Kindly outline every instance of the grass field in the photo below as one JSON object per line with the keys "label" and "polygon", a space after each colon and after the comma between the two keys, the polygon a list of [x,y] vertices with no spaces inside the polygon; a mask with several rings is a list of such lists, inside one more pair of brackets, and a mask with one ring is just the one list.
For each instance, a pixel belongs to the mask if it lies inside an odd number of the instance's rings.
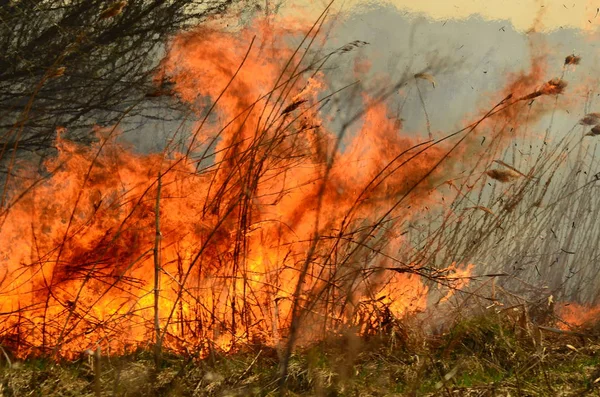
{"label": "grass field", "polygon": [[[551,327],[538,327],[527,321],[521,307],[506,311],[495,311],[456,321],[453,325],[436,335],[425,336],[417,325],[390,325],[385,333],[368,337],[350,336],[333,336],[312,346],[300,349],[290,358],[287,396],[571,396],[598,395],[600,391],[600,341],[588,331],[564,331]],[[278,380],[279,352],[271,347],[257,345],[232,354],[223,354],[217,351],[203,359],[192,360],[173,355],[166,355],[160,369],[155,368],[152,352],[139,351],[130,355],[118,357],[87,355],[78,360],[60,363],[39,359],[8,363],[4,360],[0,376],[1,396],[280,396]]]}
{"label": "grass field", "polygon": [[600,113],[593,113],[596,94],[581,83],[567,84],[569,73],[581,60],[575,54],[554,59],[561,76],[548,75],[548,58],[532,53],[529,68],[509,76],[499,91],[482,95],[480,107],[460,126],[432,132],[428,117],[420,133],[403,130],[401,110],[392,108],[389,99],[414,88],[427,116],[422,90],[436,88],[436,73],[455,66],[450,60],[439,61],[367,90],[358,78],[342,88],[328,88],[327,66],[347,63],[346,56],[370,44],[359,40],[328,50],[321,40],[327,9],[315,23],[292,28],[260,20],[234,33],[201,27],[174,36],[156,74],[172,100],[185,107],[196,124],[191,131],[173,130],[161,153],[138,153],[119,142],[120,126],[96,127],[91,144],[54,137],[55,151],[38,164],[10,160],[2,201],[0,253],[4,270],[0,279],[0,396],[394,396],[576,396],[600,394],[600,363],[597,318],[600,246],[597,139],[600,134]]}

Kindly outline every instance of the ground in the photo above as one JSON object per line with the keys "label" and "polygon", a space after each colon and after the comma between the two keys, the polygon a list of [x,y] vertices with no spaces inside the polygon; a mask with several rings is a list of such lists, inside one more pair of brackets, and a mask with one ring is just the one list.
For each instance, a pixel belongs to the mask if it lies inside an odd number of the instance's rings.
{"label": "ground", "polygon": [[[297,350],[290,361],[286,395],[291,396],[571,396],[600,395],[600,342],[591,331],[565,331],[549,326],[539,327],[530,322],[523,322],[521,317],[494,313],[457,320],[437,334],[424,333],[413,323],[399,323],[377,334],[366,336],[339,335]],[[102,357],[100,372],[94,370],[93,360],[84,359],[59,363],[44,359],[4,362],[0,377],[0,396],[280,396],[277,350],[266,346],[252,346],[230,354],[215,351],[203,360],[191,360],[181,356],[166,354],[157,372],[151,352],[139,351],[122,357]]]}

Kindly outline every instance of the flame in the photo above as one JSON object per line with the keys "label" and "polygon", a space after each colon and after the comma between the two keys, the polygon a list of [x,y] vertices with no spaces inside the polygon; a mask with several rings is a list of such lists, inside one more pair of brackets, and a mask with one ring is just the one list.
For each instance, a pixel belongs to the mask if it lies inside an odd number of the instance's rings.
{"label": "flame", "polygon": [[568,303],[562,303],[558,305],[555,310],[558,315],[562,320],[558,325],[560,329],[567,330],[573,327],[580,327],[597,323],[600,318],[600,306],[593,306],[583,305],[572,302]]}
{"label": "flame", "polygon": [[[43,177],[28,175],[37,182],[15,186],[12,204],[4,209],[0,245],[3,273],[0,279],[0,341],[16,347],[18,356],[53,353],[68,356],[100,344],[112,354],[154,343],[153,317],[158,309],[163,346],[178,351],[216,348],[231,349],[243,342],[277,343],[289,330],[294,299],[311,320],[313,335],[352,320],[354,310],[365,298],[384,303],[398,317],[425,309],[430,288],[417,274],[386,270],[395,256],[409,245],[397,228],[439,197],[433,188],[448,177],[455,163],[438,167],[452,147],[449,143],[436,144],[416,155],[417,140],[398,131],[398,123],[387,118],[388,106],[365,93],[361,96],[366,108],[357,131],[339,144],[337,134],[329,130],[320,106],[327,88],[324,76],[289,44],[289,39],[311,29],[296,21],[283,23],[261,20],[239,32],[224,32],[205,27],[175,36],[156,79],[170,81],[177,96],[201,115],[217,99],[216,122],[198,122],[188,143],[189,150],[149,155],[136,154],[115,142],[115,129],[97,130],[98,142],[88,147],[57,139],[58,156],[46,161]],[[561,84],[550,82],[538,89],[544,65],[536,59],[531,72],[513,76],[506,91],[521,99],[533,90],[544,95],[557,94]],[[451,286],[443,301],[466,284],[473,268],[454,265],[437,273]],[[492,125],[524,118],[517,106],[501,110],[469,139],[491,132]],[[155,260],[160,264],[160,285],[154,285]],[[356,62],[355,72],[368,69],[368,61]],[[530,121],[543,114],[543,108],[527,114]],[[467,144],[453,152],[458,157],[472,146]]]}

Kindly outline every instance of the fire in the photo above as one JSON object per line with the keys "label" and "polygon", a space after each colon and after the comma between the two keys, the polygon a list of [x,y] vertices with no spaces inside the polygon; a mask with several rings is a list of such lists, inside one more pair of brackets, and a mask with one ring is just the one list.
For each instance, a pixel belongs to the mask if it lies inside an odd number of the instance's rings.
{"label": "fire", "polygon": [[[357,305],[367,299],[385,303],[396,317],[425,309],[430,288],[414,270],[423,267],[419,262],[403,265],[407,272],[387,269],[399,252],[410,245],[396,229],[438,198],[433,188],[446,179],[453,166],[439,166],[452,146],[447,143],[415,148],[419,141],[402,133],[383,102],[363,93],[366,109],[356,133],[339,141],[336,132],[328,129],[323,108],[327,88],[325,76],[289,43],[300,32],[315,34],[300,24],[275,24],[261,21],[234,34],[203,28],[174,37],[158,78],[170,80],[178,97],[202,115],[207,109],[207,97],[216,102],[216,122],[201,121],[193,131],[186,151],[146,155],[136,154],[115,142],[116,129],[98,131],[98,142],[88,147],[57,139],[58,154],[46,162],[43,177],[29,171],[30,183],[15,184],[11,203],[3,211],[0,246],[3,273],[0,279],[0,341],[15,347],[17,355],[44,354],[70,355],[100,345],[111,354],[154,343],[153,318],[158,311],[162,345],[177,351],[218,348],[229,349],[246,342],[276,343],[288,333],[295,299],[317,335],[351,321]],[[532,73],[515,77],[511,83],[516,99],[536,90],[543,67],[536,63]],[[453,267],[435,273],[453,287],[443,299],[465,286],[473,266]],[[497,114],[495,122],[522,117],[512,108]],[[540,95],[555,94],[561,84],[544,85]],[[160,266],[160,285],[154,285],[155,262]]]}
{"label": "fire", "polygon": [[588,325],[589,326],[595,325],[600,317],[600,306],[590,306],[582,305],[573,302],[569,303],[562,303],[555,309],[562,322],[558,324],[560,329],[567,330],[572,327],[580,327]]}

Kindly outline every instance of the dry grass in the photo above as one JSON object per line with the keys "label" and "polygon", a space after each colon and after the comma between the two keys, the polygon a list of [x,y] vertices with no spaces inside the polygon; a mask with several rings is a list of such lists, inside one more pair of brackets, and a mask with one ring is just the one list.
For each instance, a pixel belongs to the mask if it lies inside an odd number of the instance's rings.
{"label": "dry grass", "polygon": [[[509,310],[489,310],[485,313],[457,320],[444,330],[428,336],[419,331],[418,324],[395,325],[387,334],[367,337],[358,337],[351,334],[336,336],[299,350],[290,358],[287,396],[569,396],[596,395],[600,392],[600,342],[594,335],[576,335],[558,332],[550,321],[547,327],[539,328],[530,321],[524,321],[524,311],[520,307]],[[256,346],[229,356],[216,354],[203,360],[191,361],[181,356],[165,356],[163,366],[156,372],[151,351],[143,351],[123,357],[103,357],[99,394],[94,393],[94,373],[86,359],[58,364],[42,360],[34,360],[3,367],[0,377],[1,396],[41,395],[46,396],[262,396],[279,395],[277,366],[280,354],[274,348]]]}
{"label": "dry grass", "polygon": [[[550,299],[595,302],[597,293],[600,228],[595,220],[599,214],[595,149],[582,144],[585,134],[570,130],[566,138],[542,146],[538,155],[527,163],[504,146],[504,137],[519,127],[516,116],[489,129],[487,146],[477,153],[483,160],[469,165],[462,182],[442,181],[456,190],[449,207],[413,221],[412,212],[400,209],[412,198],[427,198],[436,173],[459,145],[467,146],[474,138],[470,134],[494,114],[513,111],[522,117],[538,104],[523,102],[563,92],[567,84],[556,78],[535,91],[510,102],[512,92],[480,120],[425,147],[418,143],[381,164],[372,180],[368,180],[345,215],[328,226],[316,227],[295,266],[300,274],[288,299],[293,303],[286,338],[276,349],[246,339],[232,355],[211,348],[205,359],[165,354],[159,361],[147,350],[120,357],[101,357],[99,365],[87,356],[68,362],[33,359],[22,362],[6,359],[0,377],[0,396],[40,395],[45,396],[233,396],[281,394],[282,378],[288,395],[321,396],[343,395],[370,396],[399,395],[481,396],[504,395],[538,396],[595,394],[600,375],[599,344],[593,333],[561,333],[549,305]],[[304,115],[324,105],[337,91],[304,109],[306,101],[291,100],[289,88],[300,76],[322,67],[303,63],[302,58],[280,75],[268,97],[279,97],[249,146],[226,162],[210,164],[196,173],[212,176],[228,170],[217,190],[206,202],[201,218],[212,212],[216,220],[192,256],[187,270],[177,267],[174,299],[169,313],[163,313],[162,331],[159,322],[159,287],[154,288],[155,339],[159,342],[173,324],[172,317],[180,301],[198,302],[202,295],[191,295],[187,279],[207,255],[210,239],[219,233],[234,236],[223,245],[232,248],[231,273],[215,271],[216,289],[238,291],[238,280],[249,280],[246,252],[251,244],[252,214],[258,212],[252,197],[269,177],[267,171],[292,168],[298,158],[318,157],[320,188],[315,190],[316,225],[335,156],[321,153],[337,153],[349,126],[376,105],[368,105],[332,136],[331,148],[300,151],[294,137],[307,132],[309,127],[301,123],[277,124],[295,112]],[[379,315],[379,328],[363,330],[360,337],[343,327],[356,326],[353,316],[343,317],[359,283],[370,284],[369,274],[389,270],[421,276],[432,287],[449,282],[442,269],[453,263],[477,263],[477,275],[492,273],[496,275],[480,284],[473,282],[471,295],[460,296],[459,306],[440,318],[440,327],[426,331],[417,319],[403,321]],[[60,329],[57,339],[42,342],[43,353],[57,356],[69,334],[72,320],[96,321],[78,298],[89,280],[100,280],[104,275],[95,266],[80,270],[86,274],[62,319],[43,314],[45,337],[46,327]],[[371,193],[375,203],[379,188],[432,151],[439,156],[403,188],[386,194],[391,200],[368,219],[359,218],[357,210]],[[195,346],[182,336],[184,348],[200,350],[216,328],[235,334],[252,323],[243,303],[251,302],[255,291],[250,287],[230,299],[231,314],[220,326],[202,324]],[[310,345],[293,350],[313,312],[325,312],[325,326],[332,334]],[[384,257],[393,227],[406,234],[409,244]],[[214,308],[202,307],[189,318],[180,317],[181,329],[201,318],[212,319],[220,315]],[[375,96],[374,104],[382,103],[406,83],[401,81]],[[20,336],[21,318],[33,317],[25,308],[3,316],[18,317],[15,334]],[[156,280],[161,273],[159,238],[153,246]],[[137,198],[139,203],[151,199],[160,176]],[[92,178],[102,146],[82,177],[86,182]],[[159,236],[160,187],[156,189],[155,232]],[[307,281],[307,274],[329,274],[324,283]],[[75,219],[84,185],[68,218]],[[431,74],[421,72],[413,76],[435,84]],[[50,284],[47,289],[46,310],[54,302]],[[107,294],[119,282],[126,280],[125,273],[103,291]],[[490,169],[488,163],[495,159],[507,169]],[[60,256],[70,231],[67,227],[58,251]],[[209,163],[215,154],[211,152],[196,163]],[[107,248],[94,264],[111,257]],[[126,219],[116,229],[133,228]],[[225,150],[237,148],[237,136]],[[506,291],[500,307],[497,291]],[[452,138],[459,139],[454,146],[443,146]],[[411,217],[411,226],[396,220]],[[322,22],[313,25],[316,37]],[[419,226],[428,227],[421,233],[413,232]],[[134,205],[131,214],[144,208]],[[110,244],[117,243],[118,232]]]}

